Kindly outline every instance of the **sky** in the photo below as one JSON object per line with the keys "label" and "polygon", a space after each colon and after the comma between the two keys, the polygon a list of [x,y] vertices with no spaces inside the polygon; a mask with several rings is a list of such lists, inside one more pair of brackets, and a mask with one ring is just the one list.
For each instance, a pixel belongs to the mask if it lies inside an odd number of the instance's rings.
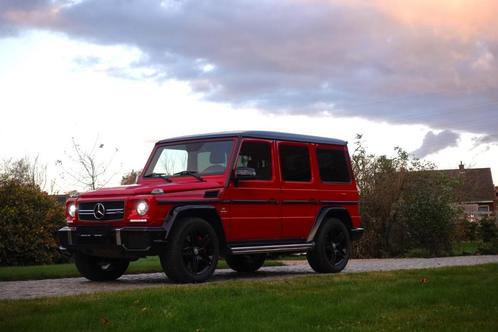
{"label": "sky", "polygon": [[393,147],[399,146],[417,157],[432,161],[441,169],[457,167],[461,161],[468,167],[492,167],[495,183],[498,179],[498,4],[495,0],[405,0],[291,0],[287,1],[121,0],[0,0],[0,160],[37,156],[47,167],[49,179],[55,181],[54,191],[84,190],[55,163],[59,160],[71,170],[72,138],[84,149],[97,148],[100,160],[111,161],[108,176],[114,175],[108,185],[118,184],[123,173],[143,167],[155,141],[180,135],[240,129],[272,130],[341,138],[352,143],[356,134],[361,133],[369,150],[377,154],[393,154]]}

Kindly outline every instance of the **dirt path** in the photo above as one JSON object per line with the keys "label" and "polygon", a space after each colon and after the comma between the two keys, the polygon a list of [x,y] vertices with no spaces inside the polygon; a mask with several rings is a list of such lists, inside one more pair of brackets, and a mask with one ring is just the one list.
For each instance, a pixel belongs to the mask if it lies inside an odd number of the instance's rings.
{"label": "dirt path", "polygon": [[[44,280],[0,282],[0,299],[22,299],[46,297],[75,295],[80,294],[140,288],[159,287],[166,287],[173,284],[162,273],[152,273],[148,274],[125,275],[115,282],[91,282],[83,278],[48,279]],[[449,266],[456,266],[475,265],[491,263],[498,263],[498,255],[491,256],[470,256],[435,258],[379,259],[351,260],[343,273],[352,273],[372,271],[384,271],[410,269],[435,268]],[[272,267],[266,267],[251,275],[242,276],[228,269],[217,270],[211,282],[221,282],[229,280],[242,279],[286,278],[314,273],[305,261],[287,261],[288,266]]]}

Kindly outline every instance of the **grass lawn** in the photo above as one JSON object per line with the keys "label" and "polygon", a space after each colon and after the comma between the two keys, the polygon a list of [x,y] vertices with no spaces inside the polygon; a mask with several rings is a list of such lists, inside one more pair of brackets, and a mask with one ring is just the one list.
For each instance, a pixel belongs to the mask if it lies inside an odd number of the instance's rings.
{"label": "grass lawn", "polygon": [[482,245],[482,243],[478,241],[469,241],[467,242],[461,242],[453,244],[453,254],[456,255],[474,255],[478,253],[479,249]]}
{"label": "grass lawn", "polygon": [[[4,267],[0,267],[0,281],[25,280],[31,280],[55,278],[78,277],[80,275],[73,263],[69,264],[56,264],[46,265],[26,266]],[[127,274],[147,273],[156,272],[163,272],[158,257],[154,256],[150,256],[130,263]],[[269,260],[265,262],[265,266],[279,266],[284,264],[277,261]],[[223,260],[218,261],[218,268],[228,268],[227,263]]]}
{"label": "grass lawn", "polygon": [[479,266],[388,272],[297,277],[288,279],[251,281],[243,280],[197,285],[180,285],[120,292],[34,300],[0,301],[0,331],[160,331],[399,331],[498,331],[498,264]]}

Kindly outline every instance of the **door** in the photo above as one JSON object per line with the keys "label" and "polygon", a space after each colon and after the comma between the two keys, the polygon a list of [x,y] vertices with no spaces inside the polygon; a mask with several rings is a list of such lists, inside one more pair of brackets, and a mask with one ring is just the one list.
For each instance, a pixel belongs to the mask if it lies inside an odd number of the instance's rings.
{"label": "door", "polygon": [[281,185],[281,196],[282,238],[289,240],[301,240],[306,239],[315,220],[319,207],[316,197],[316,179],[312,170],[312,161],[310,149],[314,147],[310,144],[293,142],[278,142],[278,152],[280,169]]}
{"label": "door", "polygon": [[280,186],[275,171],[275,150],[273,141],[260,139],[243,139],[240,148],[236,162],[235,167],[246,167],[253,168],[256,172],[256,177],[251,179],[231,181],[226,192],[226,196],[229,203],[229,215],[230,221],[229,242],[240,241],[248,242],[266,240],[276,240],[280,238],[281,230],[280,208],[278,203],[279,199]]}

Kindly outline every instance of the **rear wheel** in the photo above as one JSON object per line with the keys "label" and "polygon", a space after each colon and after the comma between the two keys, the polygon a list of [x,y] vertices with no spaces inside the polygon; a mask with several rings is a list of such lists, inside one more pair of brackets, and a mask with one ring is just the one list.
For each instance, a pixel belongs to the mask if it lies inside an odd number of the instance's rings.
{"label": "rear wheel", "polygon": [[315,247],[307,253],[307,259],[310,265],[316,272],[323,273],[336,273],[342,271],[346,266],[351,254],[351,242],[349,233],[344,223],[339,220],[334,218],[329,218],[320,230],[318,235],[315,240]]}
{"label": "rear wheel", "polygon": [[129,260],[125,259],[107,258],[103,258],[91,256],[81,253],[76,253],[74,256],[75,264],[81,275],[86,278],[93,281],[111,281],[116,279],[123,275],[129,264]]}
{"label": "rear wheel", "polygon": [[263,266],[264,262],[266,258],[266,254],[254,254],[250,255],[227,255],[225,258],[228,266],[232,269],[238,272],[247,273],[254,272]]}
{"label": "rear wheel", "polygon": [[186,218],[178,221],[178,224],[171,235],[165,251],[160,256],[161,264],[165,273],[171,280],[181,283],[192,283],[203,282],[209,279],[216,268],[219,255],[219,243],[217,235],[212,226],[206,220],[199,218]]}

